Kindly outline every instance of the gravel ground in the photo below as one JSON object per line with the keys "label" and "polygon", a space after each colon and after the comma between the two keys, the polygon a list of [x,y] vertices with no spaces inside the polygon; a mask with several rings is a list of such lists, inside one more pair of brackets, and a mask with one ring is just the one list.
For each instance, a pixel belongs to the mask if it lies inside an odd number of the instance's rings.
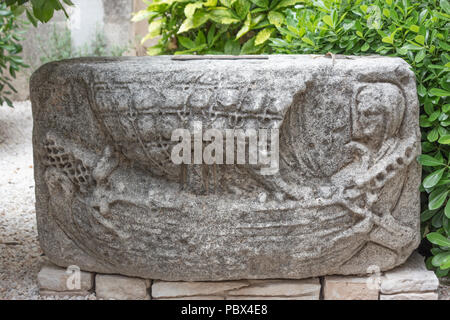
{"label": "gravel ground", "polygon": [[[32,148],[31,140],[32,128],[31,106],[29,101],[15,103],[13,109],[5,105],[0,106],[0,299],[44,299],[39,296],[36,277],[41,265],[45,259],[38,243],[34,203],[35,199],[34,186]],[[88,297],[74,297],[69,299],[92,299],[92,295]],[[55,297],[45,297],[45,299],[55,299]]]}
{"label": "gravel ground", "polygon": [[[84,297],[39,297],[36,277],[41,265],[45,260],[37,239],[37,233],[34,204],[35,199],[34,188],[33,166],[31,136],[32,128],[31,106],[29,101],[15,103],[15,109],[0,105],[0,300],[13,299],[95,299],[95,295]],[[440,287],[440,300],[450,300],[450,285]]]}

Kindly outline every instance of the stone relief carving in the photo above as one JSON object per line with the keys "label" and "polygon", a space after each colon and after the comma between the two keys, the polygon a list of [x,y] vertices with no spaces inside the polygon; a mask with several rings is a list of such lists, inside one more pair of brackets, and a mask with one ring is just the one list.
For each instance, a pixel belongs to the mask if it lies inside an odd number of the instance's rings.
{"label": "stone relief carving", "polygon": [[[393,58],[355,58],[337,61],[333,66],[329,60],[300,56],[276,56],[264,61],[171,61],[169,57],[139,59],[73,60],[45,65],[32,76],[31,89],[35,126],[34,136],[38,226],[42,248],[52,261],[60,265],[75,264],[86,270],[168,280],[210,280],[268,278],[302,278],[330,274],[362,274],[375,264],[384,270],[402,264],[419,243],[419,198],[420,168],[414,159],[420,152],[420,139],[418,131],[418,109],[414,77],[404,60]],[[176,142],[171,141],[172,131],[177,128],[192,128],[194,121],[202,121],[204,128],[227,129],[280,129],[280,170],[274,175],[260,175],[260,165],[174,164],[169,157]]]}

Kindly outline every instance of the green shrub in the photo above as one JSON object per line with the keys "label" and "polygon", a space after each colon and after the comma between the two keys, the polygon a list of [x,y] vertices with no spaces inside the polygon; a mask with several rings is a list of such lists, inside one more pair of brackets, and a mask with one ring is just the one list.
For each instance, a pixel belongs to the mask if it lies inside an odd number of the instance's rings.
{"label": "green shrub", "polygon": [[5,3],[0,3],[0,106],[5,102],[10,106],[12,106],[12,102],[6,96],[16,91],[12,85],[12,78],[16,78],[16,72],[22,67],[27,67],[27,66],[19,55],[23,49],[20,43],[21,38],[19,29],[21,25],[13,11],[8,8]]}
{"label": "green shrub", "polygon": [[5,102],[12,107],[12,102],[7,96],[16,91],[12,85],[12,78],[16,78],[16,72],[23,68],[29,67],[23,61],[20,55],[22,51],[22,47],[20,43],[22,39],[21,34],[25,32],[20,30],[24,25],[24,21],[21,21],[19,17],[25,13],[29,21],[36,26],[38,21],[46,22],[51,19],[55,11],[61,10],[65,12],[63,4],[72,5],[70,0],[55,0],[1,0],[0,3],[0,106]]}
{"label": "green shrub", "polygon": [[71,6],[73,5],[72,0],[2,0],[10,9],[14,11],[19,15],[25,12],[28,19],[34,26],[37,26],[38,21],[44,22],[48,22],[53,16],[55,11],[63,11],[66,17],[69,17],[64,7],[64,4]]}
{"label": "green shrub", "polygon": [[448,198],[450,187],[449,153],[450,135],[448,128],[450,124],[450,82],[449,78],[450,62],[449,48],[450,5],[448,0],[377,0],[373,1],[357,0],[288,1],[282,0],[269,1],[237,0],[218,1],[157,0],[145,10],[137,13],[133,20],[150,19],[149,38],[161,36],[158,45],[149,49],[149,54],[176,54],[185,53],[206,54],[211,53],[244,54],[248,53],[323,54],[330,52],[334,54],[362,55],[377,54],[402,57],[411,65],[417,79],[418,94],[421,107],[420,124],[422,131],[422,154],[417,160],[423,165],[422,202],[422,233],[432,244],[431,257],[427,259],[427,265],[435,270],[439,277],[448,275],[450,268],[450,202]]}
{"label": "green shrub", "polygon": [[142,41],[159,36],[161,37],[157,45],[148,49],[148,55],[167,54],[218,54],[222,53],[231,54],[246,54],[267,53],[271,51],[267,44],[267,40],[277,32],[276,26],[280,26],[283,18],[280,12],[291,7],[303,0],[206,0],[202,1],[178,0],[156,0],[145,9],[139,12],[133,17],[134,21],[148,19],[150,25],[148,34]]}

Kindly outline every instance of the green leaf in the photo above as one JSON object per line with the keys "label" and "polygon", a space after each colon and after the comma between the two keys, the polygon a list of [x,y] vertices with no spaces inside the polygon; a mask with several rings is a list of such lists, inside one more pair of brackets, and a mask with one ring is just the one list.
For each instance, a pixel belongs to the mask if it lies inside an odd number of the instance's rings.
{"label": "green leaf", "polygon": [[234,7],[237,14],[241,19],[245,19],[249,13],[250,8],[251,6],[251,2],[248,0],[238,0],[234,2]]}
{"label": "green leaf", "polygon": [[275,11],[270,11],[268,15],[268,19],[270,23],[278,27],[279,27],[283,24],[285,19],[283,14]]}
{"label": "green leaf", "polygon": [[448,14],[450,14],[450,5],[449,1],[445,0],[440,0],[440,5],[443,10]]}
{"label": "green leaf", "polygon": [[279,9],[281,8],[293,6],[298,3],[302,3],[306,1],[304,0],[282,0],[275,8],[275,9]]}
{"label": "green leaf", "polygon": [[54,12],[54,8],[51,2],[49,1],[36,0],[32,0],[33,6],[33,13],[36,18],[43,22],[48,22],[53,16]]}
{"label": "green leaf", "polygon": [[422,50],[422,47],[418,46],[417,45],[412,43],[409,43],[404,45],[403,44],[402,49],[408,50],[406,51],[413,50]]}
{"label": "green leaf", "polygon": [[163,51],[161,47],[157,45],[156,46],[150,47],[147,49],[147,54],[151,56],[155,56],[160,54]]}
{"label": "green leaf", "polygon": [[367,43],[366,43],[361,47],[361,51],[364,52],[366,52],[369,48],[370,50],[370,45]]}
{"label": "green leaf", "polygon": [[426,51],[424,50],[419,51],[416,55],[415,60],[416,63],[420,63],[424,59],[426,55]]}
{"label": "green leaf", "polygon": [[450,240],[444,237],[444,236],[437,232],[432,232],[427,235],[427,239],[432,243],[442,247],[450,247]]}
{"label": "green leaf", "polygon": [[187,50],[177,51],[173,54],[177,55],[181,55],[186,54],[198,53],[204,49],[205,49],[206,45],[207,44],[203,44],[203,45],[196,47]]}
{"label": "green leaf", "polygon": [[271,35],[274,30],[273,28],[268,28],[261,30],[257,35],[255,41],[255,45],[260,45],[264,43],[269,39]]}
{"label": "green leaf", "polygon": [[212,24],[208,31],[207,38],[208,45],[211,46],[213,45],[215,35],[216,31],[216,26],[213,24]]}
{"label": "green leaf", "polygon": [[249,13],[245,22],[243,26],[239,31],[236,36],[236,39],[238,39],[240,38],[251,30],[251,14]]}
{"label": "green leaf", "polygon": [[425,166],[433,166],[431,167],[439,166],[443,166],[444,164],[443,162],[438,160],[435,158],[428,155],[419,155],[417,159],[419,163]]}
{"label": "green leaf", "polygon": [[132,18],[131,21],[134,22],[138,22],[143,20],[147,20],[156,14],[154,13],[156,12],[152,12],[147,10],[141,10],[136,13],[134,13]]}
{"label": "green leaf", "polygon": [[437,229],[441,228],[443,225],[443,220],[444,214],[441,210],[438,214],[434,215],[431,221],[431,226]]}
{"label": "green leaf", "polygon": [[210,17],[214,22],[222,24],[230,24],[240,22],[239,18],[234,14],[232,10],[220,8],[216,8],[208,12],[210,16]]}
{"label": "green leaf", "polygon": [[193,20],[190,18],[184,20],[177,33],[180,34],[190,30],[194,28]]}
{"label": "green leaf", "polygon": [[449,271],[450,265],[450,253],[449,251],[447,257],[445,257],[440,266],[440,270],[444,270]]}
{"label": "green leaf", "polygon": [[160,19],[160,20],[153,21],[149,26],[148,29],[149,36],[152,38],[159,36],[161,31],[161,27],[163,20]]}
{"label": "green leaf", "polygon": [[301,38],[303,39],[302,40],[306,43],[312,46],[315,46],[314,42],[309,38],[305,36]]}
{"label": "green leaf", "polygon": [[178,41],[181,45],[187,49],[192,49],[196,47],[196,46],[195,42],[188,38],[183,36],[178,36]]}
{"label": "green leaf", "polygon": [[442,278],[442,277],[446,277],[449,273],[450,269],[443,270],[439,269],[436,269],[435,272],[437,277]]}
{"label": "green leaf", "polygon": [[329,15],[327,15],[322,18],[325,23],[329,26],[333,28],[334,28],[334,25],[332,17]]}
{"label": "green leaf", "polygon": [[446,135],[441,136],[438,141],[441,144],[450,144],[450,134],[446,134]]}
{"label": "green leaf", "polygon": [[423,186],[428,189],[434,187],[440,180],[445,170],[445,168],[443,168],[433,172],[426,177],[423,182]]}
{"label": "green leaf", "polygon": [[442,266],[440,265],[445,265],[450,259],[450,252],[443,252],[436,255],[432,258],[432,262],[433,266],[438,267]]}
{"label": "green leaf", "polygon": [[253,37],[250,39],[242,46],[240,54],[244,55],[247,54],[253,54],[257,53],[260,47],[255,46],[255,38],[257,37]]}
{"label": "green leaf", "polygon": [[444,211],[445,215],[449,220],[450,218],[450,201],[448,201],[446,205]]}
{"label": "green leaf", "polygon": [[436,142],[434,141],[438,140],[439,134],[437,129],[435,128],[433,128],[427,135],[427,137],[428,141],[432,142]]}
{"label": "green leaf", "polygon": [[424,45],[425,41],[425,39],[423,35],[418,35],[414,38],[416,42],[422,45]]}
{"label": "green leaf", "polygon": [[238,41],[229,39],[226,43],[224,47],[224,53],[230,55],[239,55],[239,54],[241,50],[240,45]]}
{"label": "green leaf", "polygon": [[196,47],[197,46],[199,46],[205,44],[206,46],[206,38],[203,32],[201,31],[199,31],[195,40]]}
{"label": "green leaf", "polygon": [[38,22],[31,12],[27,9],[26,8],[26,13],[28,20],[32,23],[34,27],[37,27]]}
{"label": "green leaf", "polygon": [[236,0],[220,0],[220,3],[224,5],[225,7],[230,8],[231,8],[233,4]]}
{"label": "green leaf", "polygon": [[411,25],[409,28],[410,30],[416,33],[420,32],[419,31],[419,26],[415,25]]}
{"label": "green leaf", "polygon": [[393,44],[393,39],[390,37],[383,37],[382,40],[382,42],[390,44]]}
{"label": "green leaf", "polygon": [[203,7],[203,3],[201,2],[197,2],[195,3],[191,3],[187,4],[184,10],[184,11],[186,18],[192,18],[194,15],[196,10]]}
{"label": "green leaf", "polygon": [[436,96],[443,97],[450,96],[450,91],[445,90],[437,88],[431,88],[433,89],[429,90],[430,94],[434,95],[432,96]]}
{"label": "green leaf", "polygon": [[438,119],[441,114],[441,112],[437,110],[437,111],[432,112],[431,115],[430,115],[428,120],[431,122],[432,122]]}
{"label": "green leaf", "polygon": [[435,210],[427,210],[429,209],[425,210],[425,211],[421,213],[421,218],[420,216],[421,222],[423,222],[427,221],[433,217],[436,212]]}
{"label": "green leaf", "polygon": [[442,188],[440,187],[439,186],[438,190],[433,191],[429,196],[429,201],[428,206],[429,210],[435,210],[441,207],[445,201],[449,192],[449,190],[439,190]]}
{"label": "green leaf", "polygon": [[250,0],[251,2],[260,7],[264,8],[268,8],[269,4],[269,0]]}

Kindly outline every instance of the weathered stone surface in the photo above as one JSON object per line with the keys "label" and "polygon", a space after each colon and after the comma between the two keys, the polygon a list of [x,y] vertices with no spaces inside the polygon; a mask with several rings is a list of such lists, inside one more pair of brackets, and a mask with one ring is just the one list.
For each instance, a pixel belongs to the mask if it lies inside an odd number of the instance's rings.
{"label": "weathered stone surface", "polygon": [[61,298],[66,297],[73,297],[75,296],[80,297],[84,297],[88,296],[92,294],[92,292],[88,291],[54,291],[42,289],[40,289],[39,294],[39,295],[44,297],[48,297],[48,296]]}
{"label": "weathered stone surface", "polygon": [[225,299],[227,300],[319,300],[319,297],[315,295],[311,296],[230,296]]}
{"label": "weathered stone surface", "polygon": [[299,298],[303,297],[306,299],[319,300],[321,286],[318,278],[313,279],[297,280],[260,280],[250,281],[248,286],[232,290],[228,292],[228,296],[252,297],[295,297]]}
{"label": "weathered stone surface", "polygon": [[438,293],[436,292],[423,292],[421,293],[405,293],[388,295],[382,294],[380,296],[380,300],[438,300]]}
{"label": "weathered stone surface", "polygon": [[221,296],[187,296],[189,297],[183,297],[167,298],[163,298],[153,299],[156,300],[225,300],[225,297]]}
{"label": "weathered stone surface", "polygon": [[238,281],[214,282],[177,282],[155,281],[151,289],[153,299],[172,299],[181,298],[186,299],[192,297],[207,297],[213,299],[248,299],[271,298],[275,299],[280,298],[285,298],[311,300],[319,300],[321,286],[318,278],[313,279],[297,280],[260,280]]}
{"label": "weathered stone surface", "polygon": [[101,299],[133,300],[139,300],[150,299],[148,289],[150,285],[150,281],[145,279],[125,277],[126,276],[110,275],[96,275],[95,282],[96,280],[96,296]]}
{"label": "weathered stone surface", "polygon": [[419,253],[415,252],[407,261],[406,263],[401,266],[387,272],[385,274],[381,279],[381,294],[390,294],[414,292],[417,293],[431,291],[437,291],[439,285],[439,281],[434,272],[427,270],[424,261],[424,259]]}
{"label": "weathered stone surface", "polygon": [[[414,75],[400,58],[370,57],[350,57],[334,60],[322,57],[298,56],[272,56],[265,60],[211,60],[175,61],[168,57],[112,59],[82,59],[51,63],[40,68],[31,78],[31,98],[33,106],[37,220],[41,245],[47,256],[55,263],[62,266],[74,264],[85,270],[175,281],[304,278],[333,274],[364,274],[373,264],[386,271],[404,262],[419,243],[419,200],[420,168],[414,158],[420,153],[419,114]],[[169,156],[176,142],[170,140],[174,128],[195,128],[195,121],[201,121],[204,129],[280,129],[279,170],[271,175],[261,175],[262,165],[175,165]],[[276,153],[276,149],[269,149],[269,156]]]}
{"label": "weathered stone surface", "polygon": [[[94,274],[89,272],[81,271],[76,275],[72,270],[58,267],[48,263],[45,263],[42,267],[37,277],[41,296],[45,295],[46,291],[55,292],[63,292],[64,294],[72,292],[74,293],[71,295],[87,295],[87,292],[93,288],[94,278]],[[53,294],[46,294],[49,295]]]}
{"label": "weathered stone surface", "polygon": [[379,300],[379,289],[375,286],[373,281],[368,281],[368,277],[361,277],[339,276],[327,276],[324,280],[324,300]]}
{"label": "weathered stone surface", "polygon": [[248,286],[248,281],[209,282],[176,282],[154,281],[151,288],[152,298],[158,299],[159,298],[173,298],[197,296],[225,296],[227,291]]}

